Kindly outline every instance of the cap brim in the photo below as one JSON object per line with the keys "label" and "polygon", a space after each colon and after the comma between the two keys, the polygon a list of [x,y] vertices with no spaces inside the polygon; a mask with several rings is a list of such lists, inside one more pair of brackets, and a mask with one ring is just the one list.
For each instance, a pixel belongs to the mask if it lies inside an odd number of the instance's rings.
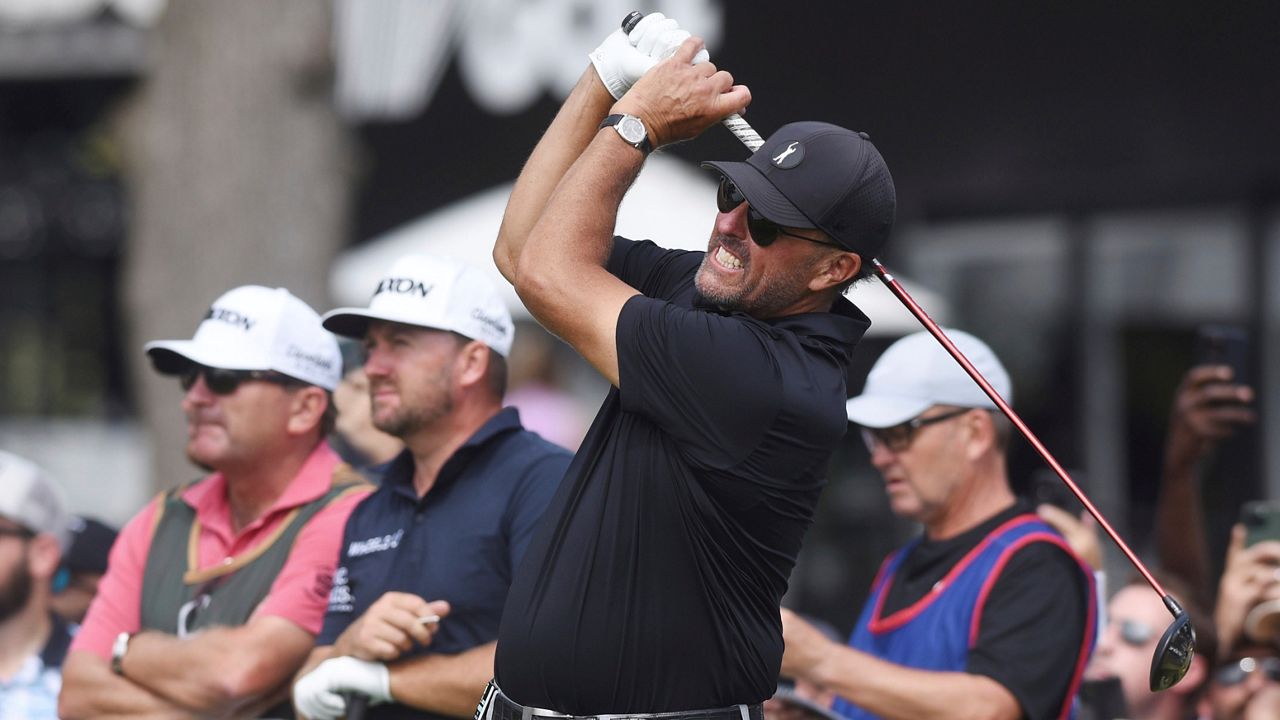
{"label": "cap brim", "polygon": [[214,347],[204,346],[190,340],[176,340],[172,341],[153,341],[146,344],[144,350],[151,360],[155,369],[162,374],[171,375],[180,374],[193,363],[207,367],[231,370],[267,370],[272,369],[260,364],[246,364],[242,359],[225,356]]}
{"label": "cap brim", "polygon": [[919,415],[935,403],[928,400],[880,395],[861,395],[848,400],[846,404],[847,417],[852,422],[864,427],[875,428],[886,428],[903,423]]}
{"label": "cap brim", "polygon": [[716,170],[734,182],[738,187],[750,206],[767,219],[785,227],[808,228],[817,228],[818,226],[797,209],[759,170],[745,162],[706,161],[701,164],[704,168]]}
{"label": "cap brim", "polygon": [[421,322],[410,316],[396,313],[374,311],[367,308],[338,308],[323,315],[321,320],[324,328],[337,335],[357,339],[363,339],[371,321],[383,321],[424,328],[443,330],[453,330]]}

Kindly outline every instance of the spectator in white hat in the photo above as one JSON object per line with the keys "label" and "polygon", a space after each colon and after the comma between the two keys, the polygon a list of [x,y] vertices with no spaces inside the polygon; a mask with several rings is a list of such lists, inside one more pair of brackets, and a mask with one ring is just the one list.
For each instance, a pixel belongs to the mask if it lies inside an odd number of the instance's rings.
{"label": "spectator in white hat", "polygon": [[[903,718],[946,717],[1037,718],[1066,717],[1072,708],[1095,633],[1096,604],[1090,569],[1077,558],[1062,537],[1038,517],[1032,507],[1016,499],[1009,485],[1005,458],[1012,427],[993,402],[929,334],[921,331],[893,343],[871,369],[863,393],[847,402],[848,418],[860,427],[874,466],[882,474],[893,513],[922,523],[923,534],[885,559],[847,647],[831,641],[791,612],[782,611],[786,647],[782,672],[836,691],[835,711],[848,718],[888,717]],[[968,333],[948,330],[948,335],[1004,399],[1012,398],[1008,373],[988,346]]]}
{"label": "spectator in white hat", "polygon": [[372,424],[403,441],[406,449],[388,465],[379,489],[348,519],[329,607],[316,648],[294,688],[294,702],[301,715],[314,720],[330,720],[347,714],[347,698],[356,693],[372,702],[368,719],[470,717],[491,674],[499,622],[513,572],[571,459],[570,453],[525,429],[515,408],[502,408],[514,325],[499,293],[478,270],[441,257],[411,256],[398,260],[377,285],[367,308],[341,308],[325,314],[324,325],[335,333],[364,340]]}
{"label": "spectator in white hat", "polygon": [[212,474],[162,494],[135,516],[121,532],[110,555],[109,568],[69,655],[60,707],[61,717],[205,715],[247,717],[288,714],[287,684],[312,648],[328,599],[342,527],[355,504],[368,493],[368,485],[342,464],[325,439],[333,423],[331,394],[342,372],[338,344],[311,308],[282,288],[241,286],[216,299],[191,340],[151,341],[145,349],[159,373],[178,377],[185,394],[181,403],[188,427],[187,456]]}
{"label": "spectator in white hat", "polygon": [[67,625],[54,614],[50,605],[52,579],[58,568],[62,550],[67,541],[68,519],[57,490],[36,465],[15,455],[0,450],[0,720],[54,720],[57,716],[57,698],[61,682],[61,666],[71,640]]}

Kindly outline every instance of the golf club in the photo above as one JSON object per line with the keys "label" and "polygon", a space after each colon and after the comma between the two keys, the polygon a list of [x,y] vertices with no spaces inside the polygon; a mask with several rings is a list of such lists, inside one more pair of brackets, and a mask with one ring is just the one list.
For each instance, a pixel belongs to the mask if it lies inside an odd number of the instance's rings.
{"label": "golf club", "polygon": [[[724,118],[721,122],[727,128],[745,145],[753,150],[763,144],[763,140],[745,120],[738,113],[733,113]],[[645,15],[638,11],[632,11],[623,19],[621,26],[624,33],[630,33]]]}
{"label": "golf club", "polygon": [[[940,328],[914,300],[878,259],[870,258],[879,278],[975,381],[1064,483],[1160,597],[1174,620],[1161,637],[1153,656],[1148,684],[1153,692],[1170,688],[1185,676],[1194,656],[1196,636],[1188,614],[1154,577],[1038,438]],[[725,123],[750,151],[755,152],[765,141],[737,114],[725,119]],[[636,10],[625,17],[622,24],[624,31],[629,32],[643,16]]]}
{"label": "golf club", "polygon": [[369,697],[365,694],[353,691],[344,691],[339,694],[346,700],[346,712],[345,716],[346,720],[364,720],[369,706]]}

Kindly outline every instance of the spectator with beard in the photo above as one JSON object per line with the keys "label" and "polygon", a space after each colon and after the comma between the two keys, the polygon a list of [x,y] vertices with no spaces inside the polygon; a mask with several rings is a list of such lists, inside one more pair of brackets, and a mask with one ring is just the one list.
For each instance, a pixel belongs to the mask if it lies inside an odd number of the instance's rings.
{"label": "spectator with beard", "polygon": [[57,716],[57,698],[61,683],[61,666],[71,640],[67,625],[52,612],[50,603],[52,578],[58,569],[62,546],[67,542],[68,522],[58,493],[42,472],[33,464],[15,455],[0,450],[0,720],[54,720]]}
{"label": "spectator with beard", "polygon": [[388,464],[378,491],[356,509],[347,524],[323,632],[293,692],[299,713],[314,720],[338,718],[347,712],[346,694],[359,693],[373,702],[368,718],[470,717],[492,671],[498,625],[513,573],[527,546],[532,531],[569,465],[570,453],[523,428],[515,408],[502,408],[514,325],[500,296],[479,271],[442,258],[411,256],[398,260],[378,285],[367,308],[343,308],[326,314],[324,324],[335,333],[364,340],[373,426],[403,441],[406,449]]}

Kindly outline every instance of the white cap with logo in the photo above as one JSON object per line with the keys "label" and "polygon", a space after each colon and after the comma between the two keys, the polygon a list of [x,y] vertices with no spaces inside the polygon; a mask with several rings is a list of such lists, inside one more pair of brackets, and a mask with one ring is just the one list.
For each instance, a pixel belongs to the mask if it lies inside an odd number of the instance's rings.
{"label": "white cap with logo", "polygon": [[[870,370],[863,392],[848,401],[846,407],[849,420],[864,427],[887,428],[908,421],[934,405],[997,409],[995,404],[937,340],[927,332],[922,331],[899,339],[885,351]],[[992,350],[978,338],[959,330],[943,330],[946,334],[1003,399],[1012,404],[1012,389],[1009,375]]]}
{"label": "white cap with logo", "polygon": [[398,259],[376,287],[367,308],[341,308],[330,311],[323,316],[324,327],[339,335],[362,339],[371,320],[379,320],[454,332],[485,344],[504,357],[509,354],[514,336],[514,325],[508,309],[494,286],[478,269],[444,257],[413,255]]}
{"label": "white cap with logo", "polygon": [[0,451],[0,515],[35,533],[48,533],[57,538],[65,553],[70,540],[70,516],[66,513],[61,494],[40,468],[30,461],[8,452]]}
{"label": "white cap with logo", "polygon": [[145,349],[157,371],[166,374],[179,374],[192,363],[217,369],[274,371],[332,391],[336,388],[342,373],[342,361],[337,339],[322,327],[318,314],[309,306],[283,288],[247,285],[232,289],[215,300],[191,340],[168,340],[147,342]]}

